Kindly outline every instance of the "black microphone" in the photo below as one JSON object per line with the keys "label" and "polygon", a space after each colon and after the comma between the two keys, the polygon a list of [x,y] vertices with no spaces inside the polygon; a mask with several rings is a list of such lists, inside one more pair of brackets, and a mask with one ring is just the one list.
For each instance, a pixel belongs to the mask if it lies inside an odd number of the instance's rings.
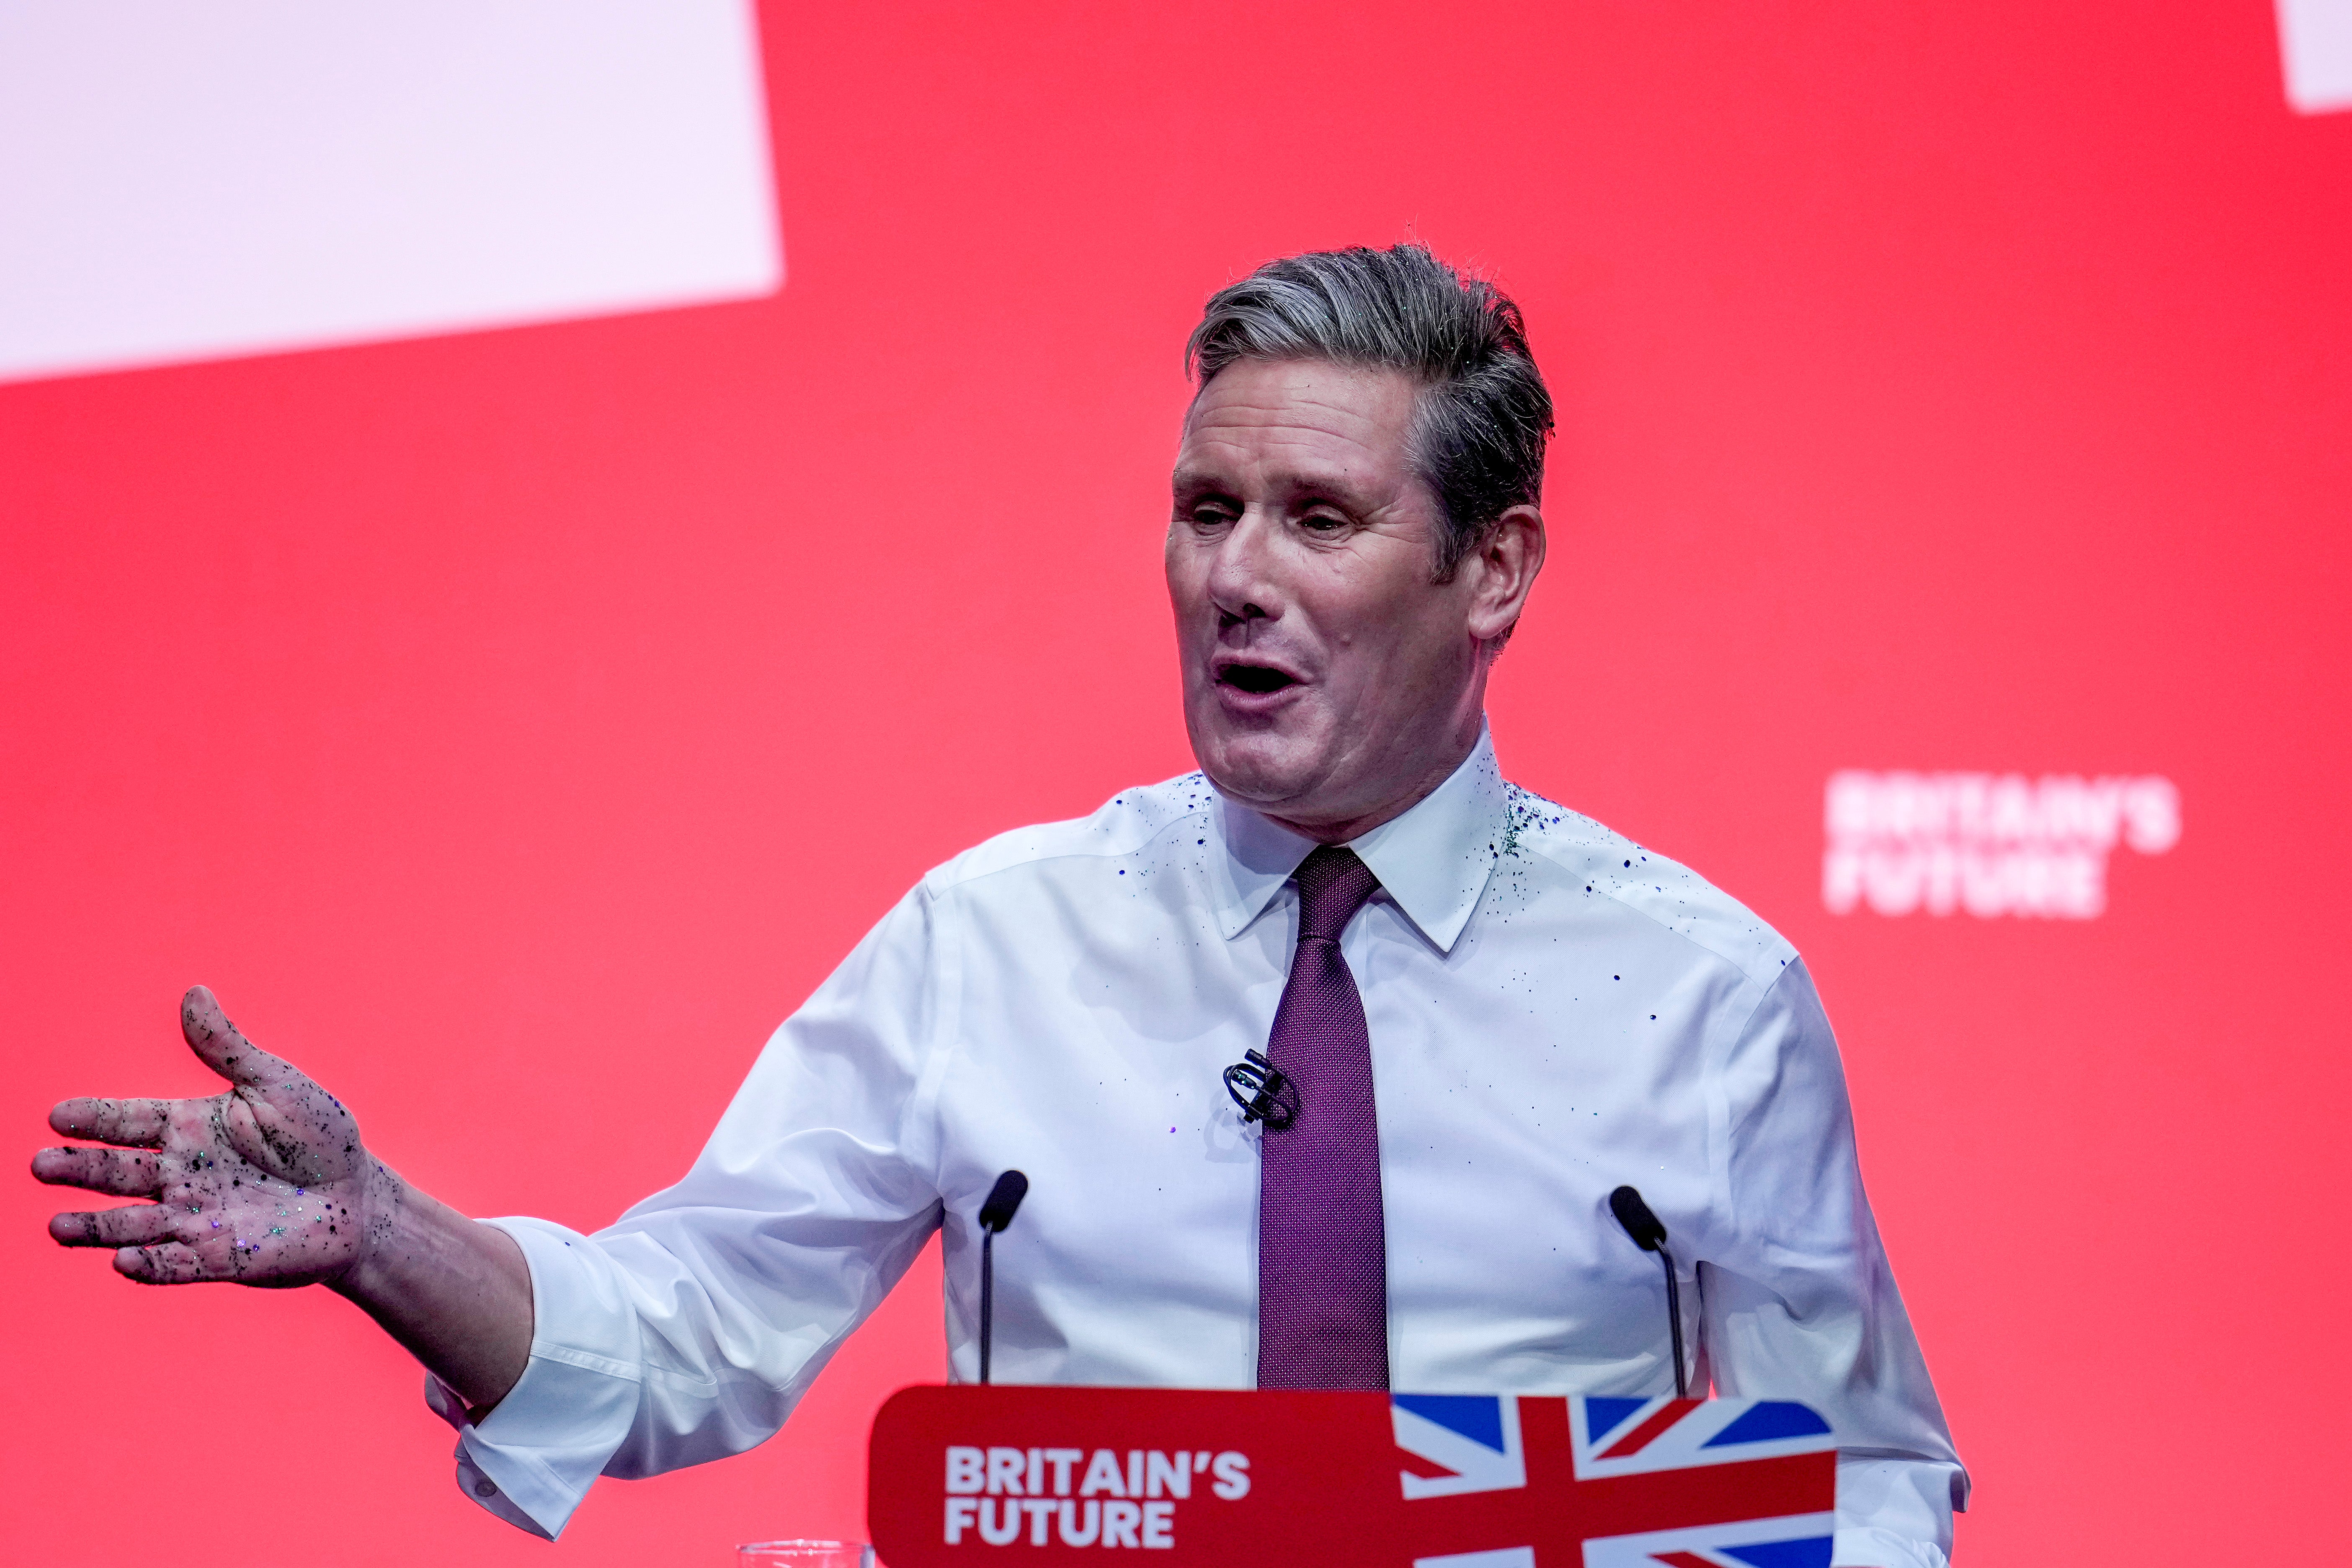
{"label": "black microphone", "polygon": [[1643,1250],[1658,1254],[1664,1270],[1677,1399],[1688,1397],[1677,1279],[1672,1258],[1666,1248],[1667,1232],[1633,1186],[1622,1184],[1609,1195],[1610,1209],[1631,1239]]}
{"label": "black microphone", "polygon": [[1024,1173],[1018,1170],[1008,1170],[1001,1174],[976,1216],[982,1232],[979,1372],[979,1382],[984,1385],[990,1383],[992,1327],[992,1243],[996,1234],[1009,1226],[1030,1185]]}
{"label": "black microphone", "polygon": [[1253,1048],[1245,1052],[1245,1061],[1224,1068],[1222,1078],[1230,1097],[1241,1110],[1244,1124],[1262,1120],[1270,1130],[1286,1130],[1297,1117],[1300,1100],[1296,1083],[1273,1066],[1266,1055]]}

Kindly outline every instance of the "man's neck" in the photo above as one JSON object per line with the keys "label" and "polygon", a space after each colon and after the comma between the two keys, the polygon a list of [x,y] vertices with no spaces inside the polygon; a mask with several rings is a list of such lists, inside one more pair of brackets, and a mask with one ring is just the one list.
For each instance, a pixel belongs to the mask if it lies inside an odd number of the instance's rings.
{"label": "man's neck", "polygon": [[1410,787],[1377,808],[1333,820],[1306,820],[1285,816],[1276,811],[1260,809],[1268,819],[1292,832],[1322,845],[1347,844],[1404,815],[1439,788],[1475,750],[1483,726],[1475,721],[1469,726],[1467,739],[1418,776]]}

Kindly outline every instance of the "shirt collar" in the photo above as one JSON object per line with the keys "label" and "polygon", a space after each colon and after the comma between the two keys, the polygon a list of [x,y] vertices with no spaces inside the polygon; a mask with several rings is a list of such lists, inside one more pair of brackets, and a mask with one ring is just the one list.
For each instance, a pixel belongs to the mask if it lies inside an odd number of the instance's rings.
{"label": "shirt collar", "polygon": [[[1484,726],[1472,752],[1438,788],[1403,814],[1348,843],[1373,871],[1387,896],[1440,951],[1450,952],[1475,910],[1494,867],[1507,815],[1507,800],[1489,734]],[[1249,926],[1267,907],[1316,844],[1223,795],[1212,814],[1224,853],[1216,858],[1215,911],[1221,933],[1230,941]]]}

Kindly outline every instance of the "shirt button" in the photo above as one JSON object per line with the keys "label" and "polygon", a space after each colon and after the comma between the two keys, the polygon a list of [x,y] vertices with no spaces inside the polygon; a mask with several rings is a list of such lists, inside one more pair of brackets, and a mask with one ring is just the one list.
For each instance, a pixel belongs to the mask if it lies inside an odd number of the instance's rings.
{"label": "shirt button", "polygon": [[495,1483],[487,1478],[477,1480],[473,1488],[476,1496],[485,1499],[497,1495],[499,1489]]}

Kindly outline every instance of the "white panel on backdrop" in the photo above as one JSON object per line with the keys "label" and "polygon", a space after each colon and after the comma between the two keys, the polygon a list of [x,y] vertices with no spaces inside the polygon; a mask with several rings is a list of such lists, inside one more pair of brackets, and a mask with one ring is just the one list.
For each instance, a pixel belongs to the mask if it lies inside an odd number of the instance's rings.
{"label": "white panel on backdrop", "polygon": [[2352,108],[2352,0],[2277,0],[2288,99],[2294,108],[2309,114]]}
{"label": "white panel on backdrop", "polygon": [[0,381],[477,328],[768,294],[782,279],[755,18],[751,0],[0,0]]}

